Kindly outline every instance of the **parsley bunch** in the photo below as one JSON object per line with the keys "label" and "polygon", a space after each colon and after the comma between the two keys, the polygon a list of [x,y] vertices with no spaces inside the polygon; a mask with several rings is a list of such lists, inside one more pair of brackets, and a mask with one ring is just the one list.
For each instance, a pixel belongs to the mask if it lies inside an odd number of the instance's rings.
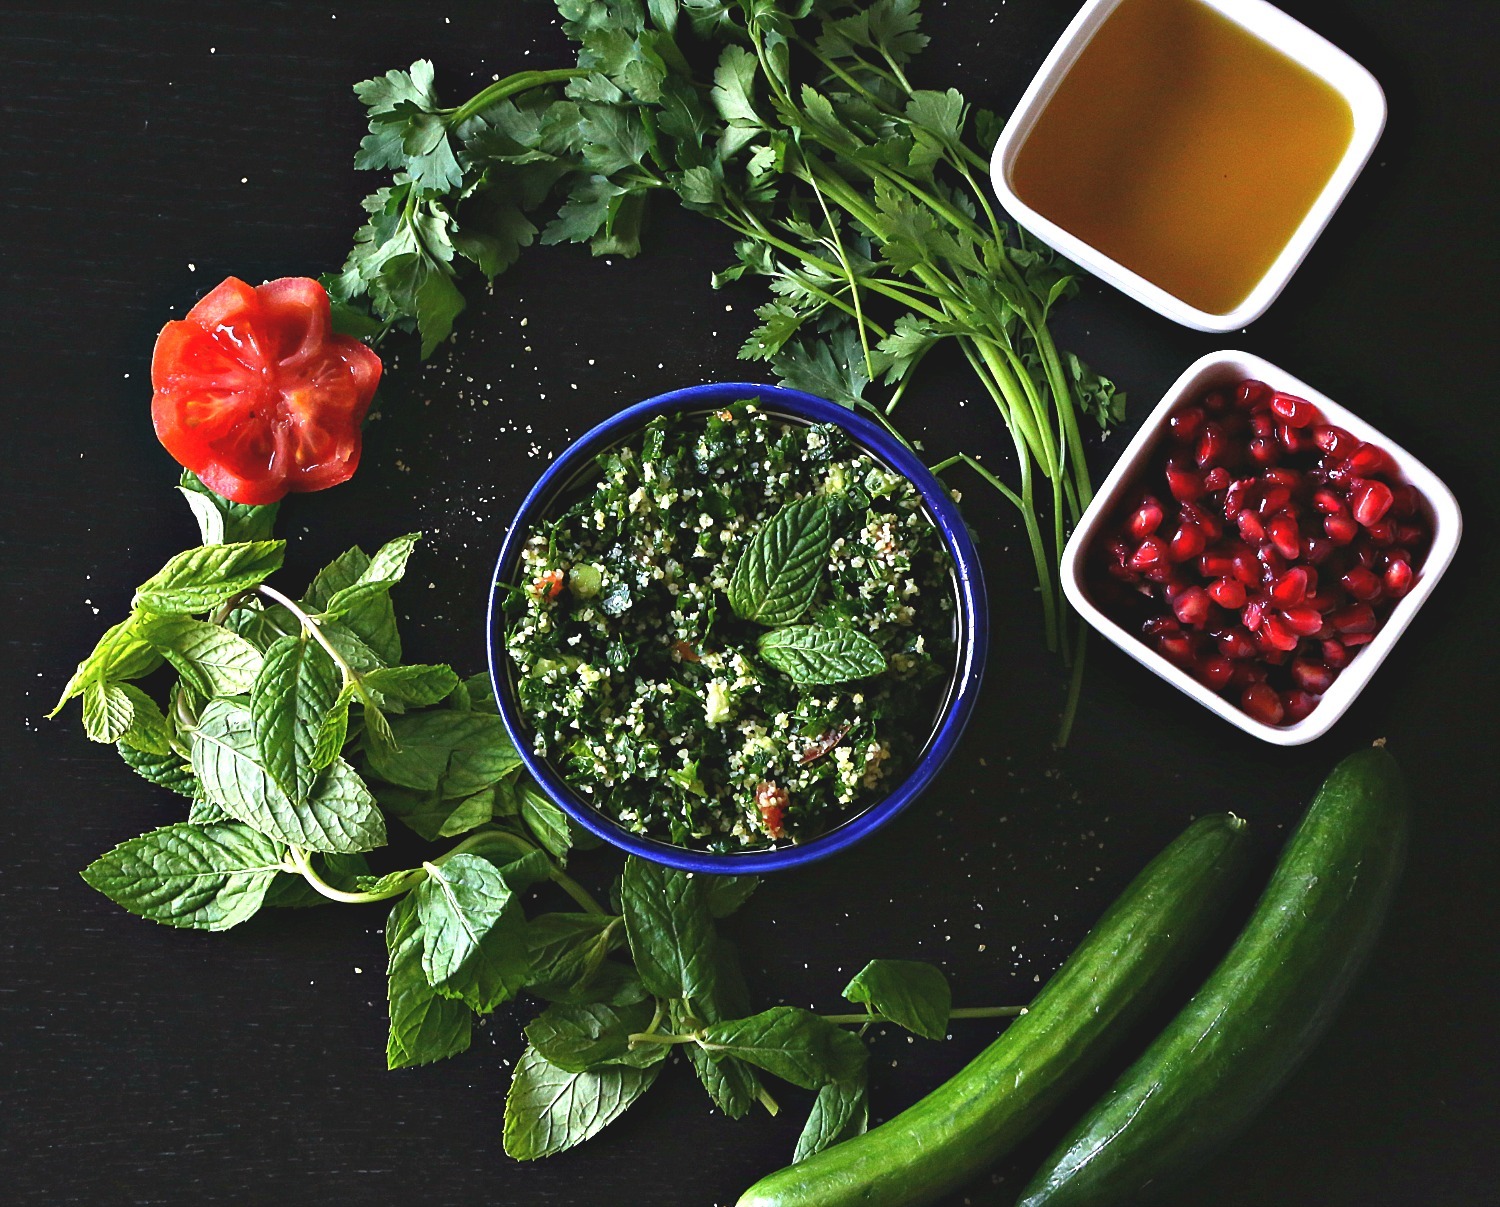
{"label": "parsley bunch", "polygon": [[[269,908],[388,903],[389,1068],[427,1064],[466,1050],[474,1021],[525,993],[547,1005],[526,1029],[529,1044],[517,1064],[505,1111],[504,1148],[519,1160],[551,1155],[590,1138],[650,1089],[675,1045],[686,1045],[693,1068],[720,1110],[739,1118],[758,1101],[774,1112],[778,1105],[759,1080],[765,1072],[818,1094],[796,1153],[805,1156],[865,1126],[865,1046],[845,1025],[889,1022],[940,1039],[950,1017],[1004,1017],[1018,1012],[1004,1007],[950,1012],[946,980],[927,964],[874,960],[844,991],[864,1011],[827,1017],[787,1006],[753,1013],[737,954],[716,929],[757,887],[751,877],[696,877],[600,850],[615,884],[607,909],[566,870],[575,853],[597,844],[528,780],[497,712],[487,676],[462,679],[446,665],[404,665],[392,599],[419,538],[404,535],[369,556],[354,547],[323,568],[297,600],[266,582],[281,567],[286,543],[271,536],[277,505],[254,507],[224,501],[186,473],[180,488],[199,521],[203,545],[177,555],[138,589],[130,615],[107,631],[67,684],[55,710],[80,697],[87,736],[111,744],[140,776],[187,799],[186,819],[128,840],[87,867],[83,879],[129,911],[170,926],[222,932]],[[367,857],[386,846],[392,821],[439,848],[414,865],[377,872]],[[535,911],[537,893],[550,887],[572,899],[568,911]]]}
{"label": "parsley bunch", "polygon": [[716,286],[747,275],[765,278],[771,292],[739,357],[768,363],[781,382],[868,412],[887,425],[924,356],[944,339],[956,342],[1011,433],[1017,475],[1009,484],[965,454],[937,468],[966,464],[1020,510],[1040,585],[1047,645],[1071,657],[1068,613],[1055,570],[1067,532],[1091,499],[1079,414],[1104,428],[1121,418],[1125,395],[1055,345],[1048,324],[1054,305],[1077,291],[1073,268],[997,218],[982,182],[1000,122],[957,92],[915,89],[905,72],[924,45],[917,0],[879,0],[867,6],[836,0],[556,0],[566,34],[579,46],[574,68],[508,77],[455,110],[438,106],[430,62],[356,86],[370,109],[370,131],[355,163],[397,169],[393,184],[365,201],[372,216],[330,292],[348,307],[367,305],[377,319],[356,318],[366,334],[394,325],[418,328],[425,356],[446,336],[464,300],[455,282],[466,259],[492,280],[539,234],[531,216],[555,209],[539,241],[587,243],[595,254],[636,255],[648,198],[665,193],[737,234],[736,262],[713,277]]}

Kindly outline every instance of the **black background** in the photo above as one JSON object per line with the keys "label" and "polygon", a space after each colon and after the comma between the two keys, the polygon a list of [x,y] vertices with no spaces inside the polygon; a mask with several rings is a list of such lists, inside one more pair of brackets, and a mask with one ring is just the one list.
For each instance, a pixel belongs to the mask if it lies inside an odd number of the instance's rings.
{"label": "black background", "polygon": [[[570,61],[549,5],[457,3],[0,5],[4,273],[3,780],[0,808],[0,1197],[26,1203],[724,1203],[789,1155],[807,1101],[793,1090],[781,1119],[723,1120],[678,1066],[640,1106],[584,1149],[529,1167],[502,1156],[499,1119],[526,1007],[500,1010],[464,1056],[432,1068],[386,1073],[380,911],[332,908],[262,917],[224,936],[172,931],[132,918],[83,886],[76,871],[113,844],[179,816],[180,800],[145,784],[82,735],[75,711],[43,721],[70,668],[128,605],[132,587],[197,536],[147,419],[153,335],[221,278],[316,274],[341,262],[375,179],[350,167],[363,125],[352,82],[430,56],[444,97],[457,104],[497,73]],[[730,927],[747,952],[757,999],[833,1008],[846,977],[873,955],[937,960],[964,1004],[1024,1001],[1152,853],[1200,811],[1231,807],[1249,818],[1267,860],[1326,770],[1352,748],[1385,734],[1413,780],[1417,821],[1409,870],[1382,945],[1328,1038],[1241,1141],[1177,1192],[1171,1203],[1404,1204],[1496,1201],[1495,858],[1495,465],[1495,6],[1471,0],[1290,1],[1284,6],[1368,64],[1387,90],[1392,118],[1370,166],[1289,289],[1250,332],[1222,338],[1188,332],[1097,285],[1065,310],[1059,339],[1129,389],[1136,421],[1191,358],[1225,345],[1260,352],[1356,410],[1434,466],[1460,497],[1469,530],[1450,574],[1348,717],[1310,749],[1280,750],[1245,737],[1096,641],[1073,744],[1056,758],[1046,748],[1063,686],[1059,666],[1039,649],[1039,614],[1016,529],[992,494],[964,483],[991,584],[994,642],[983,700],[961,751],[922,803],[874,839],[828,864],[769,882]],[[592,260],[579,248],[534,249],[461,319],[459,338],[422,367],[410,347],[394,358],[358,477],[332,493],[291,499],[282,511],[292,587],[338,550],[422,527],[429,535],[400,594],[411,657],[481,670],[486,576],[510,513],[551,453],[618,407],[670,387],[747,375],[735,358],[760,287],[708,290],[730,247],[719,227],[664,206],[637,261]],[[917,79],[1006,112],[1072,13],[1072,0],[931,4]],[[960,447],[1002,455],[1002,432],[962,365],[934,360],[903,406],[903,424],[936,458]],[[873,1044],[872,1103],[884,1118],[960,1067],[994,1032],[984,1023],[957,1023],[943,1046],[888,1035]],[[1053,1128],[959,1202],[1006,1202],[1058,1134]],[[598,887],[610,860],[596,856],[578,874]],[[1102,475],[1125,434],[1095,450]]]}

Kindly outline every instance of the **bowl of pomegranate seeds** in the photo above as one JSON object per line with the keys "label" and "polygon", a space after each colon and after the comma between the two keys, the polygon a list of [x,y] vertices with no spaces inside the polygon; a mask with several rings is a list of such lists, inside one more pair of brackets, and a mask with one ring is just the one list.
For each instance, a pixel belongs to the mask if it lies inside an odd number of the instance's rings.
{"label": "bowl of pomegranate seeds", "polygon": [[1082,616],[1126,653],[1239,728],[1278,745],[1303,744],[1328,731],[1363,688],[1449,566],[1461,535],[1461,515],[1452,493],[1426,466],[1357,416],[1279,368],[1249,353],[1222,350],[1199,359],[1180,376],[1133,440],[1085,513],[1064,554],[1063,573],[1067,596]]}

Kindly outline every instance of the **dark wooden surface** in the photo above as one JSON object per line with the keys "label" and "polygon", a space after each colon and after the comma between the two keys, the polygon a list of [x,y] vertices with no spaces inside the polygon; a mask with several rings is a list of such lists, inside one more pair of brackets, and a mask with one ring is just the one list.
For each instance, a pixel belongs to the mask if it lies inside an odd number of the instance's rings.
{"label": "dark wooden surface", "polygon": [[[75,711],[43,721],[68,671],[160,562],[196,538],[147,417],[149,352],[157,329],[220,279],[323,272],[343,259],[371,180],[349,166],[363,127],[351,83],[426,55],[455,104],[496,73],[561,62],[568,53],[549,6],[537,4],[0,4],[5,156],[0,334],[4,341],[3,742],[0,775],[0,1198],[22,1203],[723,1203],[788,1155],[807,1102],[794,1092],[780,1120],[720,1118],[679,1066],[629,1116],[580,1151],[524,1168],[500,1152],[500,1111],[526,1008],[500,1010],[464,1056],[432,1069],[385,1073],[380,912],[334,908],[261,918],[225,936],[178,932],[133,919],[84,887],[76,872],[101,851],[181,811],[82,735]],[[1184,331],[1095,286],[1061,320],[1065,342],[1129,388],[1138,418],[1191,357],[1238,345],[1270,357],[1365,415],[1429,462],[1457,491],[1469,527],[1455,567],[1363,698],[1329,736],[1305,750],[1281,751],[1241,735],[1096,642],[1074,743],[1058,758],[1043,752],[1062,685],[1058,665],[1039,651],[1037,611],[1014,525],[987,492],[965,489],[992,582],[995,642],[984,699],[962,751],[924,802],[871,842],[825,866],[768,883],[731,928],[747,951],[757,999],[832,1007],[849,972],[874,955],[938,960],[964,1004],[1025,1000],[1129,879],[1196,812],[1230,807],[1250,818],[1267,860],[1323,773],[1355,746],[1386,734],[1417,788],[1411,865],[1384,941],[1329,1037],[1242,1140],[1170,1199],[1174,1204],[1403,1204],[1496,1202],[1495,759],[1496,267],[1493,235],[1496,8],[1466,0],[1288,0],[1286,7],[1369,64],[1389,93],[1391,123],[1370,167],[1287,293],[1252,331],[1223,339]],[[461,320],[461,338],[422,367],[409,350],[388,364],[389,386],[353,483],[284,507],[292,586],[335,551],[420,527],[430,535],[400,596],[414,656],[481,669],[486,574],[508,516],[550,452],[620,405],[681,384],[745,374],[735,356],[759,288],[707,289],[729,246],[718,228],[664,207],[637,262],[591,260],[577,248],[537,249]],[[999,5],[933,3],[919,80],[1007,110],[1071,13],[1072,0],[1015,0]],[[904,405],[907,428],[937,456],[958,447],[1001,450],[1000,431],[959,364],[937,363]],[[993,1032],[964,1022],[944,1046],[890,1036],[874,1043],[873,1111],[886,1117],[958,1068]],[[1055,1127],[958,1202],[1006,1202],[1057,1134]],[[1116,436],[1096,451],[1101,474],[1124,442]]]}

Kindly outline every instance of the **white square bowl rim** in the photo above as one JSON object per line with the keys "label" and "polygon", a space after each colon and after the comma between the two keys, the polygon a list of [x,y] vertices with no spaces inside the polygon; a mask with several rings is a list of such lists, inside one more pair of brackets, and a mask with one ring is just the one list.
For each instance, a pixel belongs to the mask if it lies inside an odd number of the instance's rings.
{"label": "white square bowl rim", "polygon": [[[1222,350],[1199,357],[1176,379],[1125,449],[1086,510],[1065,548],[1061,570],[1064,591],[1071,604],[1088,623],[1131,657],[1238,728],[1275,745],[1292,746],[1314,741],[1333,726],[1365,687],[1451,564],[1462,532],[1462,516],[1455,497],[1443,481],[1417,458],[1370,424],[1288,372],[1257,355],[1237,350]],[[1352,659],[1307,718],[1288,726],[1273,726],[1260,722],[1192,677],[1105,614],[1087,595],[1085,554],[1158,443],[1169,413],[1223,370],[1267,383],[1273,390],[1294,394],[1318,406],[1329,423],[1342,427],[1361,440],[1377,444],[1393,456],[1401,477],[1424,494],[1432,511],[1434,536],[1416,584],[1397,604],[1372,640]]]}
{"label": "white square bowl rim", "polygon": [[1383,91],[1373,75],[1347,53],[1265,0],[1198,0],[1282,52],[1333,87],[1350,106],[1354,127],[1348,146],[1326,184],[1269,268],[1242,302],[1226,314],[1217,314],[1197,308],[1123,265],[1023,202],[1007,179],[1016,157],[1045,107],[1090,40],[1122,0],[1087,0],[1049,53],[1004,127],[991,158],[991,181],[1001,205],[1031,233],[1095,275],[1151,309],[1192,329],[1221,333],[1241,328],[1259,318],[1282,291],[1334,214],[1368,160],[1384,128],[1388,108]]}

